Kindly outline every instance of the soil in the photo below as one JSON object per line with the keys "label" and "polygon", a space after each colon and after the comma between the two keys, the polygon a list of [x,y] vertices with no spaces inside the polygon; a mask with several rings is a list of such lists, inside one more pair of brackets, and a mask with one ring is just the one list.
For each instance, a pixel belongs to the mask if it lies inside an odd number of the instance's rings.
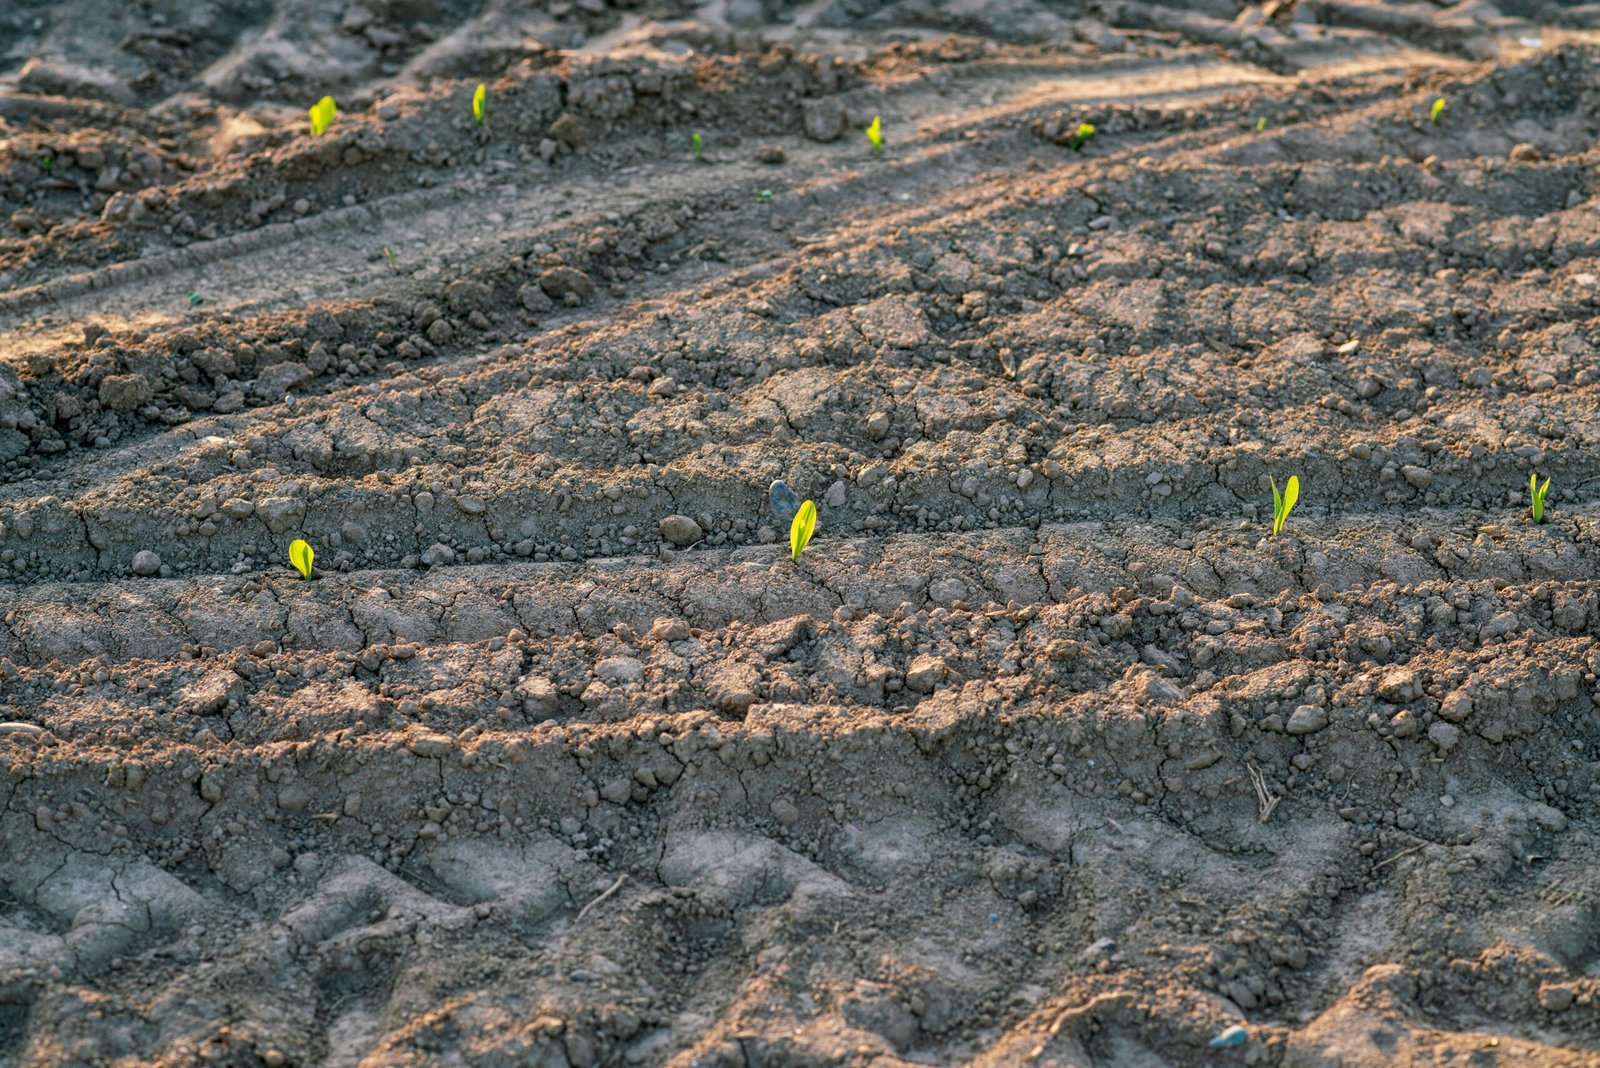
{"label": "soil", "polygon": [[[1273,16],[1223,0],[1168,7],[1128,2],[303,0],[15,0],[0,20],[0,1065],[1011,1066],[1600,1064],[1600,149],[1600,8],[1524,0],[1433,5],[1307,0]],[[768,488],[778,479],[818,506],[817,536],[796,563]],[[1294,475],[1300,504],[1272,537],[1272,488]],[[305,107],[330,92],[342,111],[325,135],[309,136]],[[287,564],[296,537],[318,553],[310,581]],[[1529,515],[1532,474],[1551,481],[1543,525]]]}

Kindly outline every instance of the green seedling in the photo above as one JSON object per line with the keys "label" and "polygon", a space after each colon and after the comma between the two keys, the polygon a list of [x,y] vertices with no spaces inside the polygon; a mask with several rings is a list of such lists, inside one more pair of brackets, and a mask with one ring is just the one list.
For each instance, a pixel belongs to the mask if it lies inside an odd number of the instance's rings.
{"label": "green seedling", "polygon": [[791,558],[796,563],[813,535],[816,522],[816,507],[813,501],[807,499],[801,505],[792,521],[790,534]]}
{"label": "green seedling", "polygon": [[771,202],[773,199],[773,192],[770,190],[760,190],[755,195],[755,199],[762,202]]}
{"label": "green seedling", "polygon": [[53,171],[54,161],[53,157],[47,157],[41,162],[46,175],[53,175]]}
{"label": "green seedling", "polygon": [[697,160],[703,159],[704,149],[704,143],[702,135],[698,132],[693,132],[691,139],[691,144],[693,156]]}
{"label": "green seedling", "polygon": [[297,539],[291,543],[288,552],[290,562],[302,575],[305,580],[310,581],[314,562],[314,551],[308,543],[303,540]]}
{"label": "green seedling", "polygon": [[1280,533],[1297,501],[1299,492],[1299,484],[1297,476],[1290,476],[1282,493],[1278,489],[1274,480],[1270,480],[1274,499],[1274,519],[1271,533],[1275,536]]}
{"label": "green seedling", "polygon": [[325,96],[308,110],[312,137],[320,136],[331,126],[337,114],[337,106],[332,96]]}
{"label": "green seedling", "polygon": [[484,125],[486,94],[486,84],[480,83],[475,89],[472,99],[472,113],[476,124],[480,126]]}
{"label": "green seedling", "polygon": [[392,270],[399,271],[398,259],[391,247],[386,245],[382,250],[385,258]]}
{"label": "green seedling", "polygon": [[1430,111],[1430,123],[1437,124],[1441,115],[1446,107],[1446,102],[1445,98],[1441,97],[1435,100]]}
{"label": "green seedling", "polygon": [[1089,123],[1080,123],[1075,133],[1068,141],[1068,147],[1074,151],[1081,151],[1085,144],[1096,133],[1096,127]]}
{"label": "green seedling", "polygon": [[1538,525],[1544,522],[1544,502],[1551,480],[1547,477],[1542,487],[1538,483],[1537,473],[1530,475],[1531,516],[1534,524]]}
{"label": "green seedling", "polygon": [[1255,131],[1260,134],[1266,130],[1268,123],[1267,118],[1263,116],[1258,119],[1255,125]]}
{"label": "green seedling", "polygon": [[197,306],[203,303],[204,297],[197,292],[191,291],[186,295],[191,306]]}
{"label": "green seedling", "polygon": [[872,122],[866,129],[865,133],[874,153],[881,153],[883,149],[883,141],[881,117],[876,115]]}

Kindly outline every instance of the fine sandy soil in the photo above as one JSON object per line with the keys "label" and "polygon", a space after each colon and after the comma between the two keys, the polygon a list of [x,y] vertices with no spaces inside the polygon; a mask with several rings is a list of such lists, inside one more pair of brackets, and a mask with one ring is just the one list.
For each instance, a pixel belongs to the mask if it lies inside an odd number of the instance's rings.
{"label": "fine sandy soil", "polygon": [[[1010,1066],[1015,1065],[1600,1065],[1600,182],[1600,6],[1470,0],[1451,7],[1309,0],[1288,11],[1067,0],[537,0],[11,0],[0,21],[0,1065]],[[818,536],[797,566],[767,490],[776,478],[819,504]],[[1270,537],[1271,489],[1297,474],[1302,498],[1282,536]],[[304,108],[331,91],[342,115],[312,139]],[[1547,524],[1529,521],[1529,473],[1550,478]],[[287,566],[295,537],[318,550],[314,582]],[[487,81],[487,122],[474,125],[468,100]],[[875,154],[861,131],[879,114],[886,144]]]}

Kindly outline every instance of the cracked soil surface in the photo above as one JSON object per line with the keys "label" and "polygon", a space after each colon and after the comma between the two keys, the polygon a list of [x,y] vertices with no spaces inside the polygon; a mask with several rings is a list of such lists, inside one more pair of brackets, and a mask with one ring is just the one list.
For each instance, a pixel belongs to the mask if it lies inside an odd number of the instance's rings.
{"label": "cracked soil surface", "polygon": [[[1600,1065],[1600,150],[1600,8],[1527,0],[1430,5],[1303,0],[1273,21],[1230,0],[1177,2],[788,0],[15,1],[0,11],[0,1068],[67,1065],[1004,1066]],[[818,535],[797,566],[767,494],[776,478],[819,504]],[[1269,538],[1271,480],[1303,486],[1285,533]],[[307,136],[304,107],[330,91],[342,113],[327,135]],[[1546,524],[1529,521],[1530,474],[1551,480]],[[314,582],[287,567],[292,538],[317,548]],[[480,79],[489,91],[481,129],[467,103]],[[878,114],[887,140],[877,155],[861,131]]]}

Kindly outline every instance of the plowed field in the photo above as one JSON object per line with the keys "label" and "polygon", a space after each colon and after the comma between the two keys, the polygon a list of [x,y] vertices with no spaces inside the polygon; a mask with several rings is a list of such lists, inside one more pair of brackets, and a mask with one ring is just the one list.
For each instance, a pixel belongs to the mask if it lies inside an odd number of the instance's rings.
{"label": "plowed field", "polygon": [[[1600,1065],[1600,8],[1532,2],[1429,4],[1304,0],[1273,16],[1218,0],[1171,8],[1144,3],[392,0],[152,3],[18,0],[0,14],[0,1068],[64,1065],[1009,1066]],[[778,479],[818,506],[817,536],[796,563],[768,489]],[[1300,504],[1272,537],[1272,489],[1294,475]],[[304,108],[328,92],[341,115],[312,138]],[[317,550],[310,582],[287,564],[294,538]],[[1550,480],[1544,524],[1530,517],[1529,476]]]}

